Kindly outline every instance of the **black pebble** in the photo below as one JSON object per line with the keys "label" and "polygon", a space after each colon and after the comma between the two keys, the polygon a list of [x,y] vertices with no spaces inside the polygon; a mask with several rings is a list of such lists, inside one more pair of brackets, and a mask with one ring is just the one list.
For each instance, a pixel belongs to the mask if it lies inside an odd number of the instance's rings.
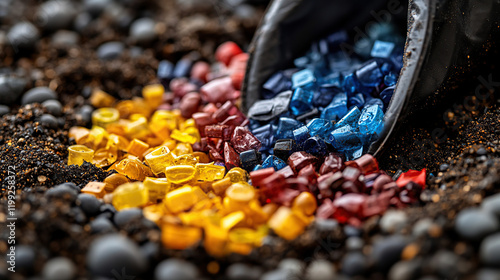
{"label": "black pebble", "polygon": [[51,115],[56,116],[60,116],[62,112],[62,107],[61,103],[57,100],[47,100],[42,103],[42,107],[43,105]]}
{"label": "black pebble", "polygon": [[381,240],[374,244],[373,249],[371,254],[371,258],[377,268],[381,271],[388,271],[393,264],[400,260],[401,253],[404,248],[407,244],[407,240],[401,236],[397,235],[394,235]]}
{"label": "black pebble", "polygon": [[489,236],[481,243],[480,252],[480,258],[482,263],[488,266],[497,268],[500,267],[500,233],[496,233],[496,234]]}
{"label": "black pebble", "polygon": [[76,12],[72,4],[68,1],[51,0],[44,3],[39,6],[37,11],[35,15],[35,20],[38,26],[46,30],[56,30],[63,29],[70,26],[76,14]]}
{"label": "black pebble", "polygon": [[71,187],[67,185],[63,184],[55,186],[54,187],[46,191],[44,195],[48,198],[63,198],[68,200],[72,202],[76,201],[78,193]]}
{"label": "black pebble", "polygon": [[367,266],[367,257],[362,254],[363,253],[357,252],[350,252],[345,255],[342,261],[342,273],[348,276],[352,276],[361,275],[365,273]]}
{"label": "black pebble", "polygon": [[123,43],[114,41],[116,42],[108,42],[101,45],[97,50],[97,56],[101,59],[105,60],[118,58],[122,53],[123,52],[125,47]]}
{"label": "black pebble", "polygon": [[32,247],[24,245],[19,245],[15,247],[15,253],[16,257],[15,262],[15,266],[16,272],[19,272],[23,274],[29,274],[33,272],[34,270],[36,256],[35,252]]}
{"label": "black pebble", "polygon": [[100,207],[102,203],[93,195],[89,194],[82,193],[78,195],[77,199],[77,203],[83,211],[88,217],[91,217],[96,215],[100,213]]}
{"label": "black pebble", "polygon": [[88,124],[91,122],[91,118],[93,110],[95,110],[89,105],[85,105],[81,107],[77,114],[78,115],[79,115],[82,120],[86,123]]}
{"label": "black pebble", "polygon": [[131,221],[133,220],[142,218],[143,214],[142,215],[142,210],[138,208],[129,208],[116,213],[114,216],[113,220],[115,225],[119,228],[121,228]]}
{"label": "black pebble", "polygon": [[443,172],[448,170],[449,169],[449,165],[447,164],[441,164],[439,168],[440,171]]}
{"label": "black pebble", "polygon": [[153,262],[159,255],[160,250],[160,246],[158,243],[152,242],[148,242],[144,244],[140,247],[140,249],[142,254],[148,261]]}
{"label": "black pebble", "polygon": [[115,231],[116,230],[114,226],[109,219],[103,217],[99,217],[95,219],[90,223],[91,231],[91,233],[110,233]]}
{"label": "black pebble", "polygon": [[477,150],[476,154],[480,156],[487,155],[488,151],[483,147],[481,147]]}
{"label": "black pebble", "polygon": [[15,51],[22,49],[33,49],[39,38],[40,34],[38,30],[34,25],[29,22],[20,22],[11,27],[7,35],[8,42],[11,44]]}
{"label": "black pebble", "polygon": [[27,80],[22,78],[10,76],[0,76],[0,104],[9,105],[15,102],[21,95],[23,90],[27,83]]}
{"label": "black pebble", "polygon": [[197,278],[199,273],[197,267],[193,264],[184,260],[171,258],[162,262],[158,264],[155,270],[155,280],[193,280]]}
{"label": "black pebble", "polygon": [[130,29],[130,39],[137,43],[142,44],[148,43],[152,41],[156,38],[155,25],[156,24],[154,20],[149,18],[141,18],[136,20],[131,24]]}
{"label": "black pebble", "polygon": [[55,129],[57,128],[59,124],[57,118],[49,114],[43,114],[40,118],[40,123],[44,126],[50,128]]}
{"label": "black pebble", "polygon": [[100,237],[93,241],[87,254],[87,266],[90,272],[95,276],[114,277],[115,273],[121,275],[125,274],[130,277],[139,279],[142,273],[146,271],[148,265],[147,261],[141,253],[137,244],[130,239],[120,234],[107,234],[107,235]]}
{"label": "black pebble", "polygon": [[71,212],[74,219],[78,224],[83,224],[87,222],[87,218],[85,214],[81,208],[76,206],[71,208]]}
{"label": "black pebble", "polygon": [[83,3],[84,9],[91,15],[95,17],[96,17],[102,13],[105,9],[112,1],[110,0],[84,0]]}
{"label": "black pebble", "polygon": [[2,116],[9,113],[10,111],[10,107],[9,107],[5,105],[0,105],[0,116]]}
{"label": "black pebble", "polygon": [[34,103],[42,103],[47,100],[53,99],[57,99],[57,95],[54,91],[47,87],[36,87],[29,90],[23,95],[21,103],[24,105]]}
{"label": "black pebble", "polygon": [[455,230],[463,237],[470,240],[474,241],[478,241],[490,234],[493,233],[499,229],[499,224],[497,219],[491,212],[483,211],[478,208],[469,208],[461,211],[457,216],[455,220]]}

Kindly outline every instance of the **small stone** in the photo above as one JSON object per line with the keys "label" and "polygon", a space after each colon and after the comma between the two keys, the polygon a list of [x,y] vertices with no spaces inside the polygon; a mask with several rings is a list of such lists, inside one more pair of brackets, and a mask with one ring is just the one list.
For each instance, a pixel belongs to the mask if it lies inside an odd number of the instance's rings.
{"label": "small stone", "polygon": [[341,269],[342,273],[348,276],[350,276],[363,275],[365,272],[367,268],[368,261],[366,256],[365,256],[360,252],[351,252],[346,254],[342,260]]}
{"label": "small stone", "polygon": [[116,273],[121,274],[124,270],[127,275],[137,277],[147,269],[147,262],[140,252],[139,247],[130,239],[119,234],[109,234],[98,238],[93,241],[87,254],[87,267],[94,276],[113,277]]}
{"label": "small stone", "polygon": [[130,27],[130,31],[129,35],[132,40],[140,44],[148,43],[156,38],[155,25],[156,24],[154,20],[149,18],[141,18],[136,20],[132,23]]}
{"label": "small stone", "polygon": [[374,263],[377,269],[381,271],[388,271],[393,264],[400,260],[401,254],[404,249],[408,243],[406,239],[398,235],[394,235],[380,240],[374,244],[371,255],[371,259]]}
{"label": "small stone", "polygon": [[57,95],[54,91],[47,87],[36,87],[29,90],[23,95],[21,103],[24,105],[34,103],[42,103],[47,100],[53,99],[57,99]]}
{"label": "small stone", "polygon": [[333,265],[333,264],[326,260],[322,260],[320,259],[312,262],[311,263],[307,268],[305,274],[305,279],[308,280],[329,280],[334,279],[336,275],[336,271],[334,266]]}
{"label": "small stone", "polygon": [[432,219],[428,218],[425,218],[421,219],[414,224],[412,232],[413,236],[417,237],[421,237],[426,235],[428,232],[433,223]]}
{"label": "small stone", "polygon": [[72,31],[64,30],[59,30],[52,36],[51,41],[55,46],[64,47],[69,47],[77,45],[80,39],[78,33]]}
{"label": "small stone", "polygon": [[480,156],[483,156],[488,154],[488,152],[484,147],[480,147],[477,151],[476,154]]}
{"label": "small stone", "polygon": [[290,275],[288,271],[284,270],[276,269],[278,270],[273,270],[263,274],[260,280],[287,280],[292,279],[295,277],[292,275]]}
{"label": "small stone", "polygon": [[74,263],[70,260],[64,257],[55,257],[57,258],[50,259],[44,266],[42,273],[44,279],[49,280],[69,280],[74,278],[77,272],[77,269]]}
{"label": "small stone", "polygon": [[114,215],[114,220],[113,218],[114,223],[118,228],[122,228],[123,227],[128,223],[133,220],[142,218],[143,214],[142,215],[142,210],[138,208],[129,208],[118,212]]}
{"label": "small stone", "polygon": [[346,243],[346,249],[350,251],[358,251],[362,250],[363,246],[364,246],[364,242],[362,238],[356,236],[352,236],[352,237],[347,238]]}
{"label": "small stone", "polygon": [[226,275],[229,279],[234,280],[238,280],[242,279],[249,280],[257,280],[262,274],[262,270],[260,267],[252,266],[247,264],[241,263],[234,263],[229,266],[226,270]]}
{"label": "small stone", "polygon": [[86,11],[93,16],[96,17],[102,13],[105,9],[112,1],[113,0],[87,0],[83,1],[83,6]]}
{"label": "small stone", "polygon": [[42,107],[43,105],[51,115],[56,116],[60,116],[62,112],[62,107],[61,103],[57,100],[47,100],[42,103]]}
{"label": "small stone", "polygon": [[15,268],[16,272],[21,273],[26,275],[32,273],[35,265],[36,254],[32,247],[25,245],[17,245],[15,248],[16,262],[16,266]]}
{"label": "small stone", "polygon": [[49,114],[43,114],[40,118],[40,123],[44,126],[49,128],[56,129],[58,126],[58,119],[53,116]]}
{"label": "small stone", "polygon": [[447,279],[454,279],[458,278],[458,272],[457,265],[459,262],[459,258],[454,252],[446,250],[440,250],[434,254],[430,260],[430,265],[437,274],[441,277]]}
{"label": "small stone", "polygon": [[447,171],[449,169],[449,165],[447,164],[441,164],[439,168],[440,171],[443,172]]}
{"label": "small stone", "polygon": [[77,199],[76,204],[80,206],[80,207],[86,215],[90,217],[96,215],[100,213],[100,207],[102,203],[93,195],[84,193],[80,193],[82,194],[79,194]]}
{"label": "small stone", "polygon": [[392,267],[389,272],[388,277],[389,275],[389,280],[411,280],[416,278],[418,271],[418,270],[421,266],[421,262],[413,261],[400,261],[395,264]]}
{"label": "small stone", "polygon": [[9,105],[13,103],[18,99],[27,83],[27,80],[22,78],[9,76],[0,76],[0,104]]}
{"label": "small stone", "polygon": [[115,231],[115,228],[109,219],[100,216],[92,221],[91,221],[90,225],[91,229],[91,233],[97,234],[106,233],[110,233]]}
{"label": "small stone", "polygon": [[77,192],[71,187],[67,185],[63,184],[55,186],[54,187],[46,191],[44,195],[48,198],[63,198],[73,202],[77,199],[78,192]]}
{"label": "small stone", "polygon": [[499,220],[500,218],[500,194],[496,194],[486,198],[482,201],[481,208],[482,209],[487,212],[494,214]]}
{"label": "small stone", "polygon": [[496,268],[500,267],[500,233],[496,233],[496,234],[489,236],[482,241],[480,248],[480,258],[482,263],[486,265],[491,267]]}
{"label": "small stone", "polygon": [[197,267],[193,264],[184,260],[173,258],[165,260],[158,264],[155,270],[155,280],[192,280],[197,279],[199,273]]}
{"label": "small stone", "polygon": [[0,105],[0,116],[2,116],[9,113],[10,111],[10,107],[6,105]]}
{"label": "small stone", "polygon": [[473,279],[480,280],[496,280],[500,279],[500,271],[499,269],[481,268],[477,273],[475,278]]}
{"label": "small stone", "polygon": [[406,225],[407,221],[407,216],[404,211],[396,210],[388,210],[382,217],[379,224],[381,229],[385,232],[388,233],[392,233],[396,232],[400,230]]}
{"label": "small stone", "polygon": [[39,6],[37,11],[35,15],[35,20],[38,26],[46,30],[54,30],[63,29],[70,26],[77,12],[71,2],[67,1],[52,0],[44,3]]}
{"label": "small stone", "polygon": [[125,46],[122,42],[114,41],[112,42],[108,42],[101,45],[99,47],[97,50],[97,55],[100,59],[105,60],[109,60],[117,58],[121,55],[125,48]]}
{"label": "small stone", "polygon": [[281,261],[278,265],[278,269],[284,270],[289,272],[290,275],[299,275],[303,272],[305,265],[301,260],[292,258],[286,258]]}
{"label": "small stone", "polygon": [[29,22],[20,22],[11,27],[7,35],[8,40],[14,49],[16,51],[20,49],[33,49],[38,41],[40,36],[38,29],[34,25]]}
{"label": "small stone", "polygon": [[499,229],[499,224],[497,218],[492,214],[490,212],[482,211],[478,208],[469,208],[461,211],[457,216],[455,222],[455,230],[463,237],[470,240],[478,241]]}

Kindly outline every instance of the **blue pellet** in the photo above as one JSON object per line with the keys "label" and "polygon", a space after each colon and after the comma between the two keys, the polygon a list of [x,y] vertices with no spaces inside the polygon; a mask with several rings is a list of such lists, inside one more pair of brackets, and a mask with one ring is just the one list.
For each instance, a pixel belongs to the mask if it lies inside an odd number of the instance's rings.
{"label": "blue pellet", "polygon": [[324,156],[328,153],[327,147],[325,141],[317,136],[314,136],[309,138],[303,143],[303,147],[304,151],[310,154],[317,156]]}
{"label": "blue pellet", "polygon": [[333,98],[331,103],[322,111],[321,118],[329,120],[337,120],[343,118],[347,113],[347,97],[345,93],[339,93]]}
{"label": "blue pellet", "polygon": [[264,161],[262,164],[262,168],[266,168],[273,167],[276,171],[281,169],[287,166],[286,162],[279,158],[273,155],[269,155]]}
{"label": "blue pellet", "polygon": [[309,138],[310,136],[308,128],[305,126],[303,126],[293,131],[293,138],[299,147],[300,146],[301,146],[305,140]]}
{"label": "blue pellet", "polygon": [[296,88],[294,92],[290,103],[290,109],[295,116],[298,116],[303,114],[311,110],[312,110],[312,101],[314,94],[313,92],[305,89],[300,88]]}
{"label": "blue pellet", "polygon": [[383,76],[378,64],[375,60],[370,60],[372,61],[367,62],[363,67],[356,71],[356,75],[357,79],[362,86],[367,87],[376,87],[382,82]]}
{"label": "blue pellet", "polygon": [[373,57],[385,58],[389,58],[391,54],[395,47],[395,43],[390,42],[378,41],[379,40],[375,41],[370,54]]}
{"label": "blue pellet", "polygon": [[159,62],[157,73],[157,76],[164,86],[168,86],[169,82],[173,78],[174,64],[169,61],[165,60],[163,60]]}
{"label": "blue pellet", "polygon": [[297,72],[292,75],[292,88],[297,88],[302,87],[300,88],[310,89],[314,88],[316,80],[316,79],[312,71],[308,69],[305,69],[298,72]]}
{"label": "blue pellet", "polygon": [[380,107],[380,109],[384,110],[384,103],[381,99],[377,98],[370,97],[372,98],[366,98],[365,106],[368,106],[375,105]]}
{"label": "blue pellet", "polygon": [[280,71],[272,75],[265,83],[264,82],[262,96],[263,94],[264,99],[269,99],[274,97],[278,94],[289,89],[291,84],[291,83],[290,79],[286,77],[282,71]]}
{"label": "blue pellet", "polygon": [[273,128],[271,124],[268,124],[253,130],[252,132],[257,139],[261,142],[262,146],[261,145],[261,150],[264,151],[271,149],[274,141]]}
{"label": "blue pellet", "polygon": [[326,119],[316,118],[312,120],[307,124],[307,127],[311,136],[317,136],[322,139],[328,139],[329,134],[330,134],[333,129],[333,125],[331,121]]}
{"label": "blue pellet", "polygon": [[187,58],[183,58],[177,62],[173,71],[173,76],[177,78],[178,77],[185,77],[189,76],[193,62],[192,60]]}
{"label": "blue pellet", "polygon": [[362,108],[364,108],[363,107],[365,103],[365,99],[363,94],[359,93],[357,93],[349,99],[348,103],[348,107],[351,108],[355,107]]}
{"label": "blue pellet", "polygon": [[384,89],[380,94],[380,99],[386,104],[388,104],[390,101],[392,97],[394,92],[395,86],[394,86]]}
{"label": "blue pellet", "polygon": [[294,65],[298,68],[306,68],[310,62],[310,59],[306,56],[302,57],[300,57],[294,60]]}
{"label": "blue pellet", "polygon": [[382,110],[378,106],[372,105],[373,106],[368,106],[364,108],[358,121],[358,127],[360,132],[364,134],[379,134],[382,128],[384,115]]}
{"label": "blue pellet", "polygon": [[361,111],[356,107],[353,107],[340,121],[335,124],[334,129],[346,126],[350,126],[352,128],[356,128],[358,120],[361,115]]}
{"label": "blue pellet", "polygon": [[300,122],[296,120],[291,118],[281,117],[278,123],[278,127],[276,132],[275,137],[276,140],[283,139],[292,139],[293,137],[293,130],[294,130],[304,125]]}
{"label": "blue pellet", "polygon": [[256,171],[257,170],[263,169],[263,166],[259,164],[255,166],[252,171]]}
{"label": "blue pellet", "polygon": [[393,72],[389,72],[384,78],[384,84],[389,87],[396,85],[398,79],[398,75],[395,73]]}
{"label": "blue pellet", "polygon": [[339,151],[343,151],[351,149],[354,147],[363,146],[362,139],[362,135],[353,128],[349,126],[345,126],[336,129],[332,131],[329,137],[329,141],[334,148]]}

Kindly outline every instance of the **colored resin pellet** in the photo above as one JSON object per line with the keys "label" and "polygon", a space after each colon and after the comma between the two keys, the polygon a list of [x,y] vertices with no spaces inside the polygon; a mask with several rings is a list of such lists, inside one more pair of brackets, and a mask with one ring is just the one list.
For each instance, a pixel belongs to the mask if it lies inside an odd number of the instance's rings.
{"label": "colored resin pellet", "polygon": [[135,182],[133,183],[128,183],[121,185],[113,191],[113,195],[112,202],[114,207],[119,211],[127,208],[139,207],[143,206],[147,204],[149,200],[148,191],[141,182]]}
{"label": "colored resin pellet", "polygon": [[87,147],[83,145],[74,145],[69,147],[68,148],[68,165],[81,165],[85,162],[83,161],[92,162],[93,157],[94,155],[94,150],[90,149]]}

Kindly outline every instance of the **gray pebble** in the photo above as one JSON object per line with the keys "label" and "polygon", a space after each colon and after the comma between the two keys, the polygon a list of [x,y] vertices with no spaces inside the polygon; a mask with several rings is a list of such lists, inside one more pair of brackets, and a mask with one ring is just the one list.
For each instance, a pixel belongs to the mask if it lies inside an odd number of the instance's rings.
{"label": "gray pebble", "polygon": [[79,37],[78,33],[72,31],[64,30],[59,30],[52,36],[51,41],[53,45],[60,46],[69,47],[77,45],[79,41]]}
{"label": "gray pebble", "polygon": [[400,261],[393,265],[390,270],[388,276],[389,280],[411,280],[416,278],[421,262],[413,261]]}
{"label": "gray pebble", "polygon": [[112,277],[117,273],[121,275],[125,274],[136,278],[140,276],[140,274],[146,271],[148,265],[146,260],[141,253],[137,244],[130,239],[119,234],[109,234],[98,238],[91,243],[90,248],[87,254],[87,265],[91,273],[96,276]]}
{"label": "gray pebble", "polygon": [[155,25],[155,21],[149,18],[141,18],[136,20],[131,24],[129,33],[130,39],[137,43],[142,44],[148,43],[152,41],[156,38]]}
{"label": "gray pebble", "polygon": [[479,280],[496,280],[500,279],[500,270],[496,269],[492,269],[484,268],[480,270],[479,270],[474,279]]}
{"label": "gray pebble", "polygon": [[490,234],[498,230],[499,226],[498,221],[494,215],[486,211],[482,211],[478,208],[469,208],[461,211],[457,216],[455,222],[455,230],[463,237],[470,240],[478,241]]}
{"label": "gray pebble", "polygon": [[76,204],[80,206],[80,207],[87,216],[91,217],[96,215],[100,213],[100,207],[102,203],[93,195],[84,193],[82,193],[78,195],[77,199]]}
{"label": "gray pebble", "polygon": [[37,11],[35,15],[35,19],[38,26],[46,30],[56,30],[63,29],[70,26],[76,14],[76,9],[72,6],[75,4],[68,1],[55,0],[51,0],[44,3],[39,6]]}
{"label": "gray pebble", "polygon": [[36,87],[31,89],[24,93],[21,103],[24,105],[34,103],[42,103],[47,100],[53,99],[57,99],[57,96],[56,92],[47,87]]}
{"label": "gray pebble", "polygon": [[406,225],[407,221],[407,216],[403,211],[397,210],[388,210],[383,216],[380,220],[379,224],[381,229],[385,232],[388,233],[392,233],[400,230]]}
{"label": "gray pebble", "polygon": [[34,269],[36,256],[35,252],[32,247],[25,245],[19,245],[15,247],[16,261],[15,266],[16,264],[16,271],[17,273],[30,274]]}
{"label": "gray pebble", "polygon": [[7,35],[8,40],[14,49],[16,51],[20,49],[31,49],[35,47],[35,45],[40,37],[40,34],[38,30],[34,25],[29,22],[20,22],[11,27]]}
{"label": "gray pebble", "polygon": [[137,219],[139,219],[143,217],[142,210],[138,208],[129,208],[118,212],[115,214],[113,220],[115,225],[119,228],[121,228],[131,221]]}
{"label": "gray pebble", "polygon": [[377,269],[381,271],[388,271],[393,264],[400,260],[402,250],[405,248],[408,243],[404,237],[398,235],[394,235],[378,241],[374,244],[371,255],[371,259],[374,263]]}
{"label": "gray pebble", "polygon": [[97,56],[101,59],[105,60],[118,58],[121,55],[125,48],[125,46],[123,43],[115,41],[116,42],[108,42],[101,45],[97,50]]}
{"label": "gray pebble", "polygon": [[500,267],[500,233],[496,233],[496,234],[489,236],[482,241],[480,249],[480,258],[483,264],[492,267],[496,267],[496,268]]}
{"label": "gray pebble", "polygon": [[85,0],[83,3],[84,9],[91,15],[95,17],[99,15],[104,11],[107,6],[111,4],[112,0]]}
{"label": "gray pebble", "polygon": [[364,274],[367,268],[368,261],[366,256],[362,255],[364,254],[360,252],[350,252],[345,255],[342,260],[341,266],[341,270],[344,275],[351,276],[360,275]]}
{"label": "gray pebble", "polygon": [[6,76],[2,75],[0,78],[0,104],[9,105],[15,102],[19,98],[23,91],[23,90],[27,83],[27,80],[22,78],[11,76]]}
{"label": "gray pebble", "polygon": [[290,274],[288,271],[284,270],[276,269],[278,270],[273,270],[266,273],[262,275],[261,280],[286,280],[295,279],[295,276]]}
{"label": "gray pebble", "polygon": [[334,279],[336,275],[336,271],[334,266],[333,265],[333,264],[326,260],[323,260],[319,259],[321,260],[316,260],[310,263],[310,264],[307,268],[305,274],[305,279],[308,280],[329,280]]}
{"label": "gray pebble", "polygon": [[67,185],[63,184],[61,184],[47,190],[44,194],[45,197],[50,198],[63,198],[68,200],[72,202],[76,201],[78,193],[71,187]]}
{"label": "gray pebble", "polygon": [[346,243],[346,249],[352,251],[358,251],[362,249],[364,245],[364,243],[363,239],[359,237],[354,236],[352,237],[347,238]]}
{"label": "gray pebble", "polygon": [[197,267],[193,264],[184,260],[173,258],[162,261],[162,262],[157,265],[155,272],[155,280],[193,280],[197,278],[199,274]]}
{"label": "gray pebble", "polygon": [[62,112],[62,107],[61,103],[57,100],[47,100],[42,103],[42,107],[43,105],[51,115],[56,116],[60,116]]}
{"label": "gray pebble", "polygon": [[49,280],[69,280],[75,277],[77,271],[76,267],[72,261],[64,257],[55,257],[57,258],[50,259],[44,266],[42,273],[44,279]]}
{"label": "gray pebble", "polygon": [[432,225],[433,224],[433,220],[429,218],[425,218],[421,219],[414,224],[412,232],[413,236],[417,237],[421,237],[426,235],[427,234],[429,229]]}
{"label": "gray pebble", "polygon": [[305,263],[298,259],[292,258],[284,258],[278,265],[278,269],[281,269],[290,272],[291,275],[301,275],[303,272],[305,267]]}
{"label": "gray pebble", "polygon": [[234,263],[229,266],[226,270],[226,275],[229,279],[234,280],[257,280],[262,275],[262,271],[260,267],[252,266],[247,264],[241,263]]}
{"label": "gray pebble", "polygon": [[77,15],[74,21],[74,29],[79,32],[81,33],[91,24],[92,20],[92,16],[88,13],[82,12]]}
{"label": "gray pebble", "polygon": [[5,105],[0,105],[0,116],[2,116],[9,113],[10,111],[10,107]]}
{"label": "gray pebble", "polygon": [[92,113],[94,111],[93,107],[89,105],[83,105],[77,113],[77,118],[80,118],[83,122],[87,123],[91,123]]}
{"label": "gray pebble", "polygon": [[483,200],[481,204],[481,208],[485,211],[493,214],[498,218],[500,219],[500,193],[496,194],[488,197]]}
{"label": "gray pebble", "polygon": [[438,275],[444,278],[453,279],[457,277],[457,265],[459,262],[459,257],[453,252],[446,250],[440,250],[434,254],[430,260],[430,265],[436,273]]}
{"label": "gray pebble", "polygon": [[116,230],[114,226],[109,219],[101,217],[94,219],[90,224],[91,229],[91,233],[110,233],[115,231]]}
{"label": "gray pebble", "polygon": [[58,119],[53,116],[49,114],[43,114],[40,118],[40,123],[44,126],[49,128],[56,129],[58,126]]}

